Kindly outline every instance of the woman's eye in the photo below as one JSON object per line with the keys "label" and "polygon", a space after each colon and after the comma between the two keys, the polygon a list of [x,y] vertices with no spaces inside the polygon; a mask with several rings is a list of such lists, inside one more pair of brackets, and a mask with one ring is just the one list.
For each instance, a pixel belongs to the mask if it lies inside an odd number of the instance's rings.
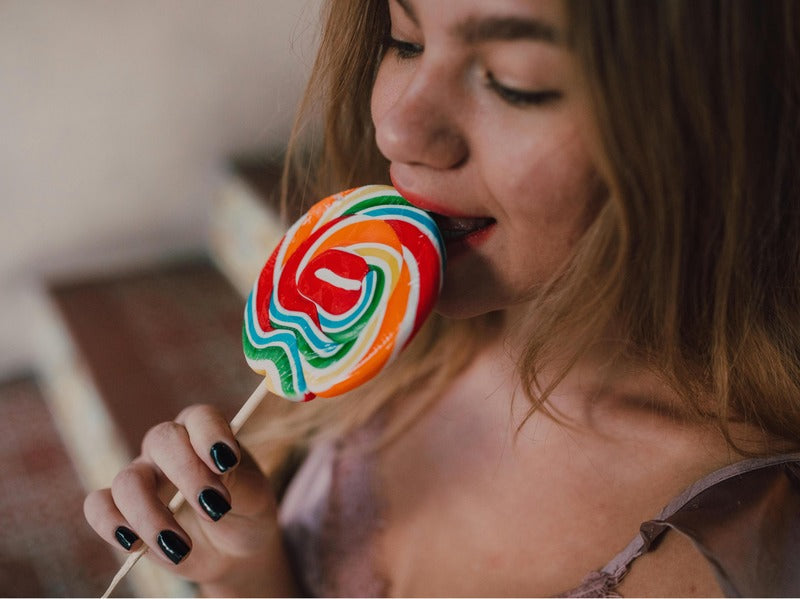
{"label": "woman's eye", "polygon": [[556,101],[562,97],[561,91],[555,90],[537,90],[533,91],[523,90],[508,87],[498,82],[494,77],[492,73],[486,72],[486,85],[495,92],[498,96],[509,104],[516,106],[522,107],[547,104]]}
{"label": "woman's eye", "polygon": [[408,59],[417,57],[423,52],[423,45],[397,39],[390,36],[385,39],[385,46],[387,50],[393,50],[398,58],[403,59]]}

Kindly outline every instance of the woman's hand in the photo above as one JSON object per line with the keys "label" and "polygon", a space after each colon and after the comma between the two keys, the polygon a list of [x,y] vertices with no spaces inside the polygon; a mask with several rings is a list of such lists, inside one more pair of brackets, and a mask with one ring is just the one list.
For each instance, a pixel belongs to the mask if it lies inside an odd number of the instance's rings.
{"label": "woman's hand", "polygon": [[[172,422],[161,423],[150,429],[143,440],[141,455],[116,475],[111,487],[93,492],[85,499],[84,510],[88,522],[101,537],[116,547],[132,551],[147,543],[151,559],[173,569],[176,574],[199,583],[203,594],[220,596],[225,595],[292,595],[295,591],[276,520],[276,502],[269,482],[249,454],[240,448],[223,416],[211,406],[193,406],[186,409]],[[187,500],[177,514],[171,514],[166,505],[177,487]]]}

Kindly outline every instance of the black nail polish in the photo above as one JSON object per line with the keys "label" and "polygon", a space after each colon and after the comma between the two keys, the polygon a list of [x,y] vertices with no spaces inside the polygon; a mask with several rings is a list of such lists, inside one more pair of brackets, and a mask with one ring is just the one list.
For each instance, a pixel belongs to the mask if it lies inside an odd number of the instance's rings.
{"label": "black nail polish", "polygon": [[160,532],[157,538],[157,543],[167,557],[176,565],[189,553],[190,547],[174,532],[169,530],[165,530]]}
{"label": "black nail polish", "polygon": [[232,449],[226,444],[222,442],[217,442],[211,447],[210,454],[215,464],[220,471],[224,472],[236,465],[238,462],[238,458]]}
{"label": "black nail polish", "polygon": [[135,543],[140,539],[135,533],[125,526],[118,526],[115,531],[115,538],[125,550],[130,550]]}
{"label": "black nail polish", "polygon": [[201,506],[210,517],[215,521],[219,520],[224,514],[228,512],[231,508],[230,504],[214,489],[208,488],[200,492],[198,499]]}

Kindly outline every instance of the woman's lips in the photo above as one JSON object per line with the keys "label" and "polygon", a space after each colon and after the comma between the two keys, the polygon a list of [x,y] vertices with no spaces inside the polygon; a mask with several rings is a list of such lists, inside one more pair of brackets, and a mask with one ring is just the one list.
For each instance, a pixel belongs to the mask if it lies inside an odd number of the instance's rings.
{"label": "woman's lips", "polygon": [[487,238],[497,220],[491,217],[475,217],[458,214],[454,211],[438,205],[433,201],[403,189],[393,180],[394,185],[400,194],[413,205],[429,213],[438,227],[446,246],[449,259],[462,251],[480,244]]}
{"label": "woman's lips", "polygon": [[446,244],[450,244],[453,242],[462,241],[469,237],[486,229],[495,223],[494,218],[482,217],[478,218],[462,217],[449,217],[432,211],[430,214],[439,229]]}
{"label": "woman's lips", "polygon": [[[445,244],[445,248],[448,262],[452,263],[455,258],[472,250],[483,244],[491,235],[494,230],[495,220],[490,218],[486,219],[467,219],[475,222],[469,226],[469,228],[456,230],[448,228],[451,224],[447,222],[441,222],[439,215],[431,214],[440,229]],[[479,225],[477,221],[482,221]],[[445,219],[449,221],[454,219]]]}

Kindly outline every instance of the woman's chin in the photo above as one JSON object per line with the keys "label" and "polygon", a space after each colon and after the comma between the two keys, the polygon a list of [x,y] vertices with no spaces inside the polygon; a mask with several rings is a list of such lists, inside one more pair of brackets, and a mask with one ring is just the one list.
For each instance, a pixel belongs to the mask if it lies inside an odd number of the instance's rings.
{"label": "woman's chin", "polygon": [[492,301],[493,298],[486,297],[484,289],[477,288],[464,290],[451,291],[444,287],[434,308],[435,313],[450,319],[467,319],[504,309],[506,306],[504,302]]}

